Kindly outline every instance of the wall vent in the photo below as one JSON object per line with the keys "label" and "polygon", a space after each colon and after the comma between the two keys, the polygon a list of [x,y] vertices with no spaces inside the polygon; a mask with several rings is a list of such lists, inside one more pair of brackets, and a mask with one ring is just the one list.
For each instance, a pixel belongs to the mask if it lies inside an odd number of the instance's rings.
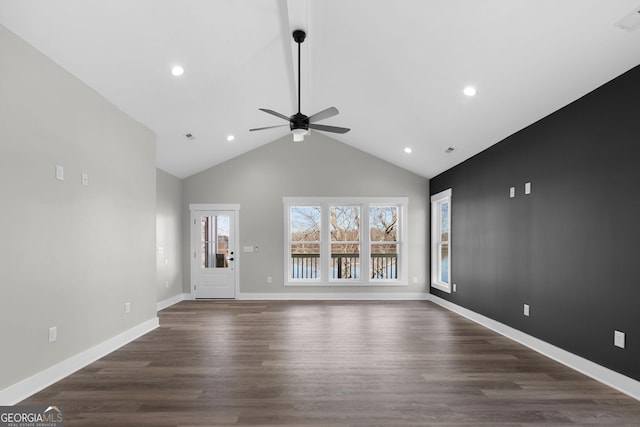
{"label": "wall vent", "polygon": [[629,32],[634,31],[640,28],[640,7],[637,7],[622,18],[622,19],[615,23],[615,26],[619,28]]}

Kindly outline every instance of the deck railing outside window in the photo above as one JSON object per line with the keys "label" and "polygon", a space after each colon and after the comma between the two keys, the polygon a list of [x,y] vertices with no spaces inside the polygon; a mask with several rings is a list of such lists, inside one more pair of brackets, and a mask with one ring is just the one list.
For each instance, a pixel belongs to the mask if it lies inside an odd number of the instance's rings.
{"label": "deck railing outside window", "polygon": [[[291,254],[291,270],[291,279],[316,279],[320,277],[320,259],[319,254]],[[331,261],[331,275],[332,279],[336,279],[341,278],[345,279],[359,277],[360,263],[360,259],[359,254],[332,254]],[[370,274],[372,279],[397,279],[397,254],[371,254],[371,270]]]}

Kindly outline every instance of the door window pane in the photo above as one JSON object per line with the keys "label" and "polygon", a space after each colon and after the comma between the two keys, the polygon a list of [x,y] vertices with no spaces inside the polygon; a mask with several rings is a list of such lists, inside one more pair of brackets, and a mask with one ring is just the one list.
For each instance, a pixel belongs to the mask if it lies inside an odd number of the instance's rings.
{"label": "door window pane", "polygon": [[228,267],[227,258],[229,250],[229,215],[203,215],[200,222],[201,226],[200,234],[201,238],[201,251],[200,268],[224,268]]}

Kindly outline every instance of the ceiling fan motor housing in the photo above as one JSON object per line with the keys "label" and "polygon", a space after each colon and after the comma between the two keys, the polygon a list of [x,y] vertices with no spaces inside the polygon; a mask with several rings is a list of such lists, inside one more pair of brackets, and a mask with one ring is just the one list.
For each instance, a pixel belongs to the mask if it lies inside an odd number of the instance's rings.
{"label": "ceiling fan motor housing", "polygon": [[290,117],[290,129],[292,130],[297,129],[301,129],[308,130],[309,128],[309,121],[308,116],[305,115],[301,113],[296,113]]}

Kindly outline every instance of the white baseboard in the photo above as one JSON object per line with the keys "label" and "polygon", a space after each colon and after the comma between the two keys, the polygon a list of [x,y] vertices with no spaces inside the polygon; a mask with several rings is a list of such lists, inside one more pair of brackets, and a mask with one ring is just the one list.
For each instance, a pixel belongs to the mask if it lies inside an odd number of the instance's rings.
{"label": "white baseboard", "polygon": [[157,303],[157,311],[160,311],[184,300],[188,300],[192,299],[191,294],[187,293],[183,293],[174,296],[165,300],[161,301]]}
{"label": "white baseboard", "polygon": [[581,357],[506,325],[431,294],[428,299],[433,302],[451,311],[461,315],[508,338],[527,346],[535,351],[586,375],[623,393],[635,399],[640,401],[640,382]]}
{"label": "white baseboard", "polygon": [[12,406],[43,389],[75,372],[99,359],[130,342],[153,330],[159,326],[159,319],[155,317],[99,344],[69,358],[28,378],[6,388],[0,391],[0,406]]}
{"label": "white baseboard", "polygon": [[374,301],[397,300],[427,300],[429,295],[425,293],[303,293],[240,293],[237,299],[240,300],[363,300]]}

